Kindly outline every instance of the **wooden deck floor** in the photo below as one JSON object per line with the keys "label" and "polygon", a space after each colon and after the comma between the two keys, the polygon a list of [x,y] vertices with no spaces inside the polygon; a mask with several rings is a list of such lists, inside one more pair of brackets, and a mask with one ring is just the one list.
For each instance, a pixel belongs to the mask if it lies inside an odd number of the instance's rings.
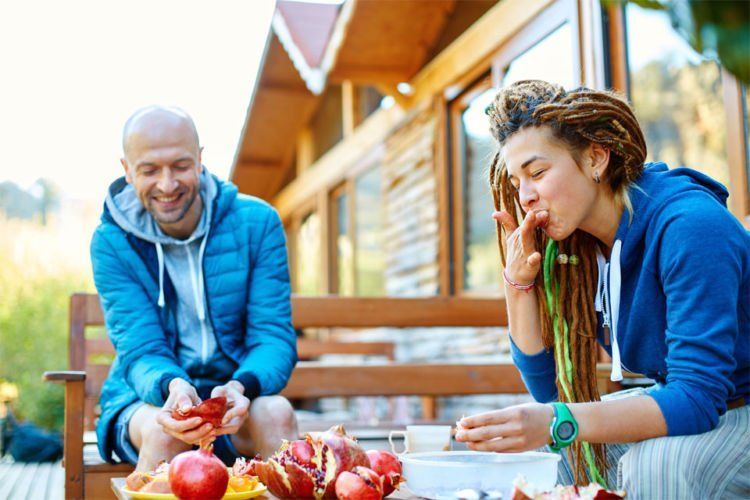
{"label": "wooden deck floor", "polygon": [[34,463],[12,463],[0,460],[0,500],[64,500],[64,473],[62,462],[38,464]]}

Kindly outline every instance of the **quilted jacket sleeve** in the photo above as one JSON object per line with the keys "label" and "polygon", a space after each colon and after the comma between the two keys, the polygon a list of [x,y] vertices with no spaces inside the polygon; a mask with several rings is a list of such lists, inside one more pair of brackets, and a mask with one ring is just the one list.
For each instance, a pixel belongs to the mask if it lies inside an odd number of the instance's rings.
{"label": "quilted jacket sleeve", "polygon": [[297,361],[296,338],[291,322],[291,294],[285,236],[281,221],[276,211],[269,208],[264,230],[252,260],[252,268],[248,289],[246,345],[249,352],[235,373],[235,378],[244,384],[248,396],[275,394],[282,390],[286,384]]}
{"label": "quilted jacket sleeve", "polygon": [[175,377],[190,379],[185,371],[179,367],[160,323],[156,301],[150,298],[134,271],[117,253],[110,240],[113,236],[100,227],[94,234],[91,244],[91,254],[95,284],[100,296],[107,330],[114,347],[126,381],[142,401],[155,406],[163,405],[162,383]]}

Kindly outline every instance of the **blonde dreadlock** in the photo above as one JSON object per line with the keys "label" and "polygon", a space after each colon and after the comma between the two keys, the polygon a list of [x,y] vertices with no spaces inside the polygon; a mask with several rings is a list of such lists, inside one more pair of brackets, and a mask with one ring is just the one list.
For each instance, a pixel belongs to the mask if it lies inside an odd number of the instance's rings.
{"label": "blonde dreadlock", "polygon": [[[528,127],[546,126],[575,153],[592,143],[600,144],[611,152],[602,180],[608,184],[617,197],[628,205],[627,188],[642,172],[646,154],[646,146],[641,129],[629,105],[614,93],[581,88],[566,92],[561,86],[537,80],[529,80],[516,83],[500,90],[487,110],[490,120],[491,132],[501,148],[513,133]],[[596,238],[577,229],[572,235],[558,243],[559,252],[579,256],[579,266],[554,266],[550,278],[559,287],[560,293],[556,304],[549,304],[543,287],[536,287],[543,343],[547,349],[554,349],[554,320],[556,316],[559,332],[568,327],[570,356],[573,367],[572,383],[567,388],[559,375],[564,368],[558,365],[557,387],[559,400],[563,402],[587,402],[600,400],[596,380],[597,342],[596,337],[597,317],[594,305],[597,283]],[[497,152],[491,164],[489,178],[495,209],[508,211],[519,225],[525,216],[516,190],[509,181],[507,168],[501,155]],[[607,468],[604,445],[575,442],[568,448],[577,484],[588,483],[585,466],[586,460],[605,475]],[[497,235],[502,263],[506,264],[506,237],[503,226],[497,222]],[[548,238],[542,231],[535,235],[537,248],[547,248]]]}

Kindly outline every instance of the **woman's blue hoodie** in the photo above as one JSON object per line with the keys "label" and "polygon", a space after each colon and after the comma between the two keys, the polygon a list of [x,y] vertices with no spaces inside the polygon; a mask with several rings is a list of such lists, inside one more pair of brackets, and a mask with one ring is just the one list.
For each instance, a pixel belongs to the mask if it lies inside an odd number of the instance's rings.
{"label": "woman's blue hoodie", "polygon": [[[613,379],[621,368],[646,375],[663,385],[650,393],[659,406],[666,420],[668,435],[686,435],[706,432],[714,428],[727,407],[727,401],[750,396],[750,235],[726,208],[727,191],[723,186],[697,171],[685,168],[668,169],[664,163],[648,164],[630,192],[633,212],[623,211],[609,263],[600,274],[600,283],[609,283],[599,301],[613,326],[610,342],[604,342],[603,315],[599,313],[599,341],[613,358]],[[553,354],[546,350],[534,355],[525,355],[513,344],[511,354],[535,400],[546,402],[557,399]]]}

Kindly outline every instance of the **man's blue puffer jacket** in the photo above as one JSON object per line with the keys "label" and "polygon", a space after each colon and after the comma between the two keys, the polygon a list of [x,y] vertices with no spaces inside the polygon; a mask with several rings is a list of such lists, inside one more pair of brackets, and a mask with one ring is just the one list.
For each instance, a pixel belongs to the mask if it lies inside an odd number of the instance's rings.
{"label": "man's blue puffer jacket", "polygon": [[[231,377],[243,382],[249,397],[278,393],[285,386],[297,360],[295,333],[291,324],[290,286],[284,230],[277,212],[264,201],[238,193],[236,186],[209,176],[218,191],[212,206],[210,228],[204,254],[203,266],[208,313],[216,338],[218,348],[239,366]],[[178,364],[176,353],[177,330],[174,311],[176,299],[174,287],[166,275],[164,284],[165,308],[157,307],[159,292],[157,255],[155,245],[123,230],[114,220],[106,207],[91,243],[91,255],[96,287],[100,295],[108,334],[115,347],[116,357],[101,393],[101,415],[97,424],[99,452],[106,461],[113,462],[113,425],[120,411],[137,400],[160,407],[165,401],[164,384],[175,377],[191,379]]]}

